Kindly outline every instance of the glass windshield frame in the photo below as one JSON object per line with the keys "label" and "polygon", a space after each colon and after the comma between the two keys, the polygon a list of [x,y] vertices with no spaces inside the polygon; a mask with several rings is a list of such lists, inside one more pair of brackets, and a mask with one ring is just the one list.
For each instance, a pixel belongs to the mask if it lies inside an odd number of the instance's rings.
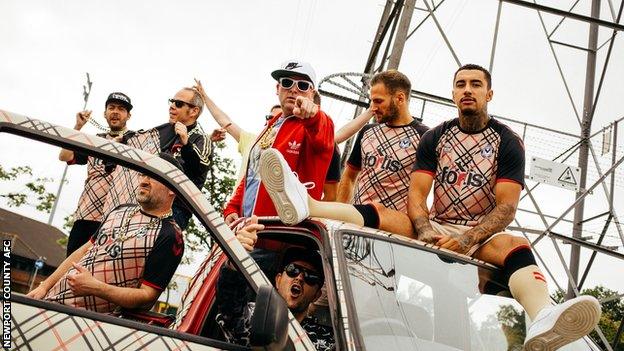
{"label": "glass windshield frame", "polygon": [[352,332],[356,349],[366,349],[365,345],[357,310],[356,311],[355,299],[349,298],[354,296],[343,245],[343,239],[345,235],[356,235],[362,237],[400,245],[440,256],[450,261],[486,269],[493,272],[499,269],[494,266],[481,261],[445,250],[441,250],[429,245],[424,245],[418,242],[402,238],[395,235],[384,235],[351,229],[342,229],[334,232],[334,244],[337,248],[336,253],[338,260],[338,267],[333,269],[338,269],[339,273],[342,278],[342,288],[346,296],[345,300],[347,311],[343,311],[342,316],[344,320],[346,312],[348,325]]}

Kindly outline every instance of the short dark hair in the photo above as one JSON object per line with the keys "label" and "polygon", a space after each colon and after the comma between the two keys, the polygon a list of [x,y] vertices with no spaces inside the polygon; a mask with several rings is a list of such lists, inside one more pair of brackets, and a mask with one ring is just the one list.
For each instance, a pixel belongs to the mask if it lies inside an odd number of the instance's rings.
{"label": "short dark hair", "polygon": [[396,70],[392,69],[386,71],[375,74],[372,78],[370,83],[371,87],[376,84],[381,83],[386,87],[391,94],[393,94],[397,91],[401,91],[405,93],[407,99],[409,99],[411,92],[411,83],[407,76]]}
{"label": "short dark hair", "polygon": [[465,70],[478,70],[484,73],[488,89],[491,89],[492,86],[491,75],[489,71],[483,67],[479,65],[475,64],[466,64],[462,66],[455,72],[453,80],[453,85],[454,83],[457,75],[460,71]]}

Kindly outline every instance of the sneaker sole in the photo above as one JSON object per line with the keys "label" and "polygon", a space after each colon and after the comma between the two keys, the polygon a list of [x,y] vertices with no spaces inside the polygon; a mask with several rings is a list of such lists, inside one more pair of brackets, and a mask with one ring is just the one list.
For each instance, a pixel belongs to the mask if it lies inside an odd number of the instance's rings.
{"label": "sneaker sole", "polygon": [[596,304],[595,300],[581,300],[567,308],[559,317],[551,329],[541,334],[534,337],[525,343],[524,350],[529,351],[553,351],[586,335],[592,331],[598,323],[600,316],[600,306]]}
{"label": "sneaker sole", "polygon": [[285,192],[284,171],[283,167],[278,155],[276,155],[276,151],[270,150],[266,150],[261,154],[260,161],[260,175],[263,183],[275,207],[282,222],[288,225],[295,225],[301,222],[298,218],[296,209],[292,202]]}

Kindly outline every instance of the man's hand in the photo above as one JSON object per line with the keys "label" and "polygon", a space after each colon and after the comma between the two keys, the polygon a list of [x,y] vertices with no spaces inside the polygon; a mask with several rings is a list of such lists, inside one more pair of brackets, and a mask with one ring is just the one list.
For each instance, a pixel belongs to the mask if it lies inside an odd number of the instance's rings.
{"label": "man's hand", "polygon": [[187,128],[184,124],[180,122],[176,122],[174,126],[175,131],[177,135],[179,135],[181,141],[184,146],[188,143],[188,132]]}
{"label": "man's hand", "polygon": [[435,230],[431,229],[432,230],[421,230],[421,232],[418,236],[417,239],[424,242],[434,244],[438,241],[438,237],[442,236],[437,232]]}
{"label": "man's hand", "polygon": [[45,288],[44,286],[40,284],[38,287],[30,291],[26,296],[35,299],[42,299],[47,293],[49,289]]}
{"label": "man's hand", "polygon": [[441,248],[443,248],[463,254],[467,253],[473,245],[471,238],[469,235],[462,234],[462,235],[456,237],[452,237],[445,235],[438,235],[434,236],[435,241],[436,240],[435,244]]}
{"label": "man's hand", "polygon": [[233,222],[239,218],[239,215],[236,213],[232,213],[227,216],[226,216],[224,220],[225,222],[228,226],[232,224]]}
{"label": "man's hand", "polygon": [[226,136],[226,130],[222,128],[217,128],[219,129],[214,129],[211,135],[210,140],[213,142],[219,142],[224,140]]}
{"label": "man's hand", "polygon": [[237,239],[248,252],[252,251],[258,238],[257,235],[257,230],[264,230],[264,225],[258,223],[258,218],[254,214],[250,219],[243,228],[237,231],[236,236]]}
{"label": "man's hand", "polygon": [[314,117],[318,111],[319,107],[311,100],[302,96],[297,96],[295,103],[295,107],[293,110],[293,115],[298,118],[303,119],[308,119]]}
{"label": "man's hand", "polygon": [[93,276],[86,268],[76,263],[71,263],[77,272],[71,274],[67,276],[67,281],[70,288],[76,297],[77,296],[94,295],[94,293],[98,288],[98,286],[101,282],[95,278]]}
{"label": "man's hand", "polygon": [[78,112],[76,115],[76,122],[74,128],[76,130],[81,130],[90,118],[91,114],[92,111],[86,110],[84,111]]}
{"label": "man's hand", "polygon": [[192,88],[193,90],[197,91],[200,95],[205,104],[206,101],[206,96],[207,96],[203,87],[201,83],[201,81],[196,78],[194,78],[195,84]]}

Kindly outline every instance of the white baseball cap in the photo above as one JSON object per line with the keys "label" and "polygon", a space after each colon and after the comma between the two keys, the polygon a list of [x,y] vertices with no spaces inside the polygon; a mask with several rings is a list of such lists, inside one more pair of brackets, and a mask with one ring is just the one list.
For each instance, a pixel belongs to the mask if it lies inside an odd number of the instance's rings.
{"label": "white baseball cap", "polygon": [[287,60],[281,64],[279,69],[273,71],[271,75],[274,79],[278,80],[283,77],[287,77],[295,75],[303,76],[309,79],[312,83],[315,88],[316,86],[316,75],[314,70],[310,64],[306,62],[295,60]]}

